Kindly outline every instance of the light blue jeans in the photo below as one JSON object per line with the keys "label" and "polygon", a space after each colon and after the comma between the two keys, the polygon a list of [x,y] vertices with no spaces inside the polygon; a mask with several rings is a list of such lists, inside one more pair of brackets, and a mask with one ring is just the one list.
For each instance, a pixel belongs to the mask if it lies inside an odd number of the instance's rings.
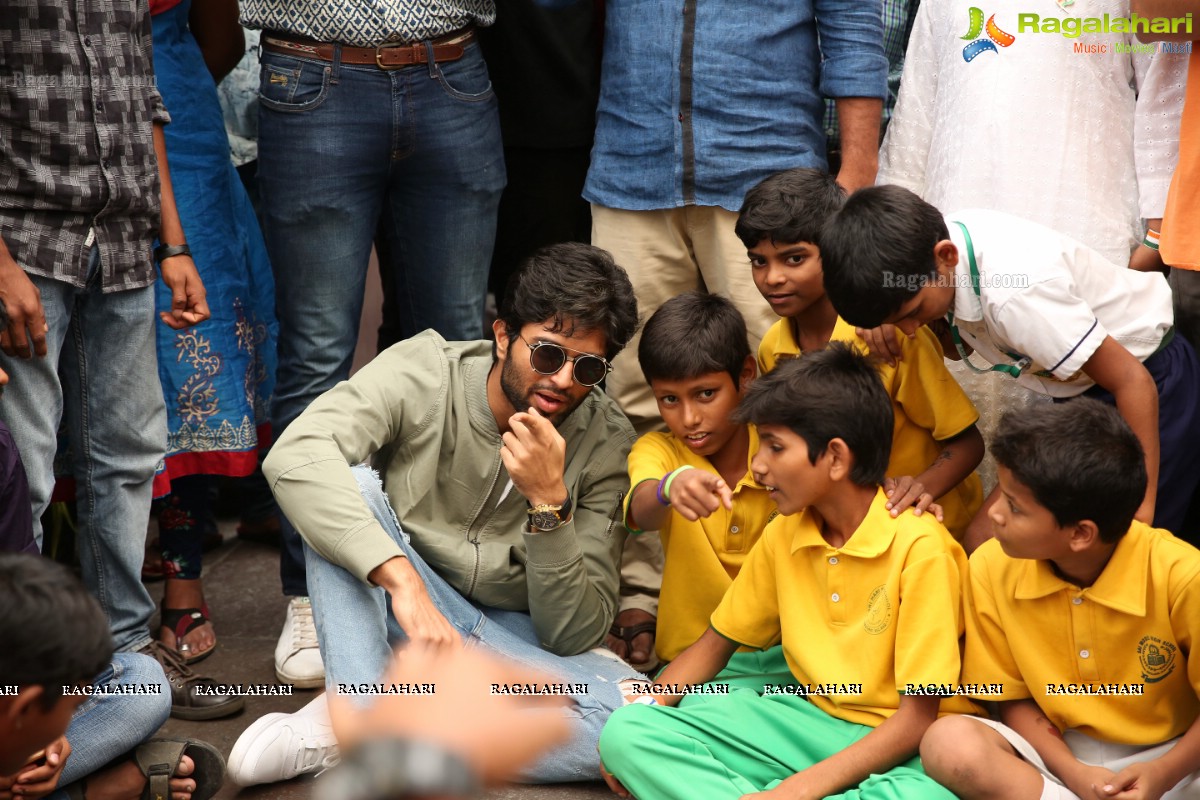
{"label": "light blue jeans", "polygon": [[92,250],[87,288],[79,289],[59,280],[30,276],[40,293],[48,324],[46,358],[19,359],[0,354],[0,365],[11,377],[0,406],[0,416],[12,431],[27,473],[33,509],[34,536],[41,547],[40,517],[49,505],[55,481],[54,466],[60,423],[65,418],[71,462],[67,465],[75,477],[79,529],[78,542],[83,582],[105,610],[117,651],[135,651],[150,642],[148,623],[155,606],[140,578],[155,471],[163,457],[167,437],[164,400],[157,375],[154,287],[102,294],[98,285],[100,261],[97,247]]}
{"label": "light blue jeans", "polygon": [[149,657],[131,653],[115,653],[107,669],[96,678],[94,685],[99,687],[134,686],[158,687],[158,694],[92,695],[75,712],[67,729],[66,736],[72,750],[60,777],[58,789],[49,796],[52,800],[67,800],[64,787],[93,773],[150,738],[168,720],[171,704],[170,687],[158,662]]}
{"label": "light blue jeans", "polygon": [[[613,655],[592,651],[565,658],[541,649],[529,614],[475,605],[461,595],[424,562],[401,529],[377,476],[367,467],[355,467],[354,474],[364,498],[377,519],[407,555],[436,607],[470,644],[479,644],[517,663],[556,676],[564,683],[587,684],[587,694],[572,695],[576,705],[567,711],[573,727],[572,739],[524,771],[522,779],[533,784],[600,779],[597,749],[601,729],[613,710],[623,705],[619,682],[645,678]],[[329,690],[334,691],[337,683],[369,683],[378,681],[388,665],[393,646],[406,638],[392,614],[390,600],[383,589],[362,583],[348,571],[326,560],[305,544],[305,553],[315,622]]]}
{"label": "light blue jeans", "polygon": [[[258,179],[265,239],[275,275],[279,325],[277,378],[272,406],[272,423],[276,438],[321,394],[348,376],[357,339],[369,258],[378,230],[388,237],[395,284],[403,339],[431,327],[449,341],[481,339],[488,274],[505,171],[496,100],[478,44],[470,43],[459,60],[390,70],[303,58],[264,50],[261,54]],[[281,578],[285,595],[307,595],[300,537],[284,520]]]}

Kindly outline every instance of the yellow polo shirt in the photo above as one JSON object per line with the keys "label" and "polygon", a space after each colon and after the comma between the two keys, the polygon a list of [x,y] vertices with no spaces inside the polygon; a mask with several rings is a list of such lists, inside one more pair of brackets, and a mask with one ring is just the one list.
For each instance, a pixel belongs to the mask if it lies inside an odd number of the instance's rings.
{"label": "yellow polo shirt", "polygon": [[[963,619],[961,595],[968,565],[963,549],[933,517],[905,511],[894,520],[885,508],[886,498],[880,489],[861,524],[841,548],[833,548],[823,538],[813,511],[773,519],[710,620],[714,630],[732,641],[762,650],[782,638],[785,659],[800,685],[862,688],[857,694],[811,694],[809,699],[826,713],[844,720],[874,727],[893,714],[909,684],[957,686],[960,678]],[[973,704],[963,696],[944,698],[940,713],[977,713]]]}
{"label": "yellow polo shirt", "polygon": [[[1048,561],[1010,558],[994,539],[983,544],[970,558],[964,682],[1004,683],[1003,700],[1033,698],[1050,721],[1063,730],[1074,729],[1096,739],[1120,744],[1149,746],[1182,735],[1200,713],[1200,654],[1189,657],[1200,636],[1200,551],[1165,531],[1134,521],[1094,585],[1081,589],[1057,576]],[[1142,695],[1128,693],[1130,686],[1141,687]],[[1105,694],[1079,694],[1079,687]]]}
{"label": "yellow polo shirt", "polygon": [[[748,462],[759,446],[755,426],[749,426],[750,439],[746,473],[733,489],[732,510],[721,507],[708,517],[692,523],[677,513],[670,513],[659,532],[664,550],[664,565],[657,623],[656,652],[660,660],[671,661],[701,636],[708,626],[709,617],[740,570],[745,559],[770,519],[778,514],[777,508],[763,487],[754,480]],[[707,459],[694,453],[673,434],[653,432],[640,437],[631,450],[628,460],[631,487],[647,480],[659,481],[666,473],[686,464],[713,473],[718,472]],[[627,520],[632,490],[624,505]]]}
{"label": "yellow polo shirt", "polygon": [[[887,475],[893,477],[918,475],[932,465],[943,448],[939,443],[958,435],[977,422],[979,415],[961,387],[945,366],[942,348],[933,333],[923,326],[913,340],[902,336],[902,357],[895,366],[879,360],[877,370],[892,401],[894,416],[893,440]],[[944,509],[944,525],[960,541],[967,526],[982,504],[983,497],[981,479],[974,472],[954,489],[936,500]],[[761,341],[758,353],[759,374],[770,371],[783,358],[798,356],[801,352],[790,318],[783,318],[773,325]],[[846,342],[868,354],[867,344],[855,333],[855,328],[838,317],[830,340]]]}

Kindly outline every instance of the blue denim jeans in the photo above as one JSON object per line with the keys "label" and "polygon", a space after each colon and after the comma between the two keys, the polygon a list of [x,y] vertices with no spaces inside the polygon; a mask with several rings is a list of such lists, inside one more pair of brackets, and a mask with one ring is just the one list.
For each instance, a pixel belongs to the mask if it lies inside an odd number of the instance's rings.
{"label": "blue denim jeans", "polygon": [[147,624],[156,607],[140,578],[154,474],[163,457],[167,437],[164,400],[157,372],[154,287],[102,294],[98,285],[99,251],[93,247],[87,288],[79,289],[59,280],[30,276],[40,293],[48,324],[46,358],[19,359],[0,354],[0,366],[12,377],[0,405],[0,416],[12,431],[26,469],[32,502],[35,540],[41,545],[40,517],[49,505],[55,481],[54,468],[60,422],[65,420],[70,446],[70,469],[76,479],[78,542],[83,581],[106,612],[117,651],[135,651],[151,641]]}
{"label": "blue denim jeans", "polygon": [[[402,548],[422,580],[435,606],[471,645],[481,645],[513,661],[560,678],[564,683],[587,684],[588,693],[573,695],[575,706],[565,711],[572,723],[573,739],[525,770],[523,780],[535,783],[600,779],[596,749],[601,729],[611,712],[622,705],[620,681],[645,678],[611,653],[592,651],[565,658],[541,649],[529,614],[474,605],[443,580],[412,548],[382,490],[378,477],[366,466],[353,469],[365,501],[383,527]],[[382,588],[366,585],[343,568],[328,562],[305,544],[313,610],[329,691],[336,691],[336,683],[369,683],[377,681],[388,665],[392,646],[405,638],[392,613],[390,599]]]}
{"label": "blue denim jeans", "polygon": [[[394,276],[404,338],[431,327],[450,341],[481,338],[484,303],[498,207],[505,176],[496,100],[478,45],[471,43],[460,60],[390,70],[294,57],[264,50],[261,54],[258,179],[266,242],[275,273],[279,330],[279,358],[271,421],[277,436],[318,396],[348,376],[357,339],[368,261],[380,219],[388,233]],[[299,538],[287,524],[281,574],[286,595],[306,595]]]}
{"label": "blue denim jeans", "polygon": [[116,653],[106,670],[95,679],[94,686],[158,686],[158,694],[92,695],[74,713],[65,735],[72,749],[59,780],[59,788],[48,797],[52,800],[66,800],[65,786],[93,773],[150,738],[168,720],[171,704],[170,686],[158,662],[152,658],[132,653]]}

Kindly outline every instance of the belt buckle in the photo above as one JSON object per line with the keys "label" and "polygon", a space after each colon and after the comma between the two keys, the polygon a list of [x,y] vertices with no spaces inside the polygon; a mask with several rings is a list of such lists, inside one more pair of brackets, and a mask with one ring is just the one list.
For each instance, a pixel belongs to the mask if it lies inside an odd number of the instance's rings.
{"label": "belt buckle", "polygon": [[419,55],[424,49],[422,44],[418,43],[409,44],[399,43],[385,44],[380,45],[375,48],[375,59],[377,67],[382,70],[389,71],[395,70],[412,64],[385,65],[382,60],[383,50],[388,49],[411,48],[414,52],[413,64],[420,63],[419,59]]}

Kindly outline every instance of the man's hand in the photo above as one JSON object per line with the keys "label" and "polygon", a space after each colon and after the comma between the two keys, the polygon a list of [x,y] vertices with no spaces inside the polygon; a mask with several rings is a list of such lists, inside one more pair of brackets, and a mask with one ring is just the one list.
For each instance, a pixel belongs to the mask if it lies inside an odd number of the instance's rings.
{"label": "man's hand", "polygon": [[426,590],[423,582],[406,557],[394,557],[369,572],[368,579],[374,584],[382,587],[390,594],[393,614],[397,622],[412,643],[427,647],[442,648],[461,645],[461,638],[457,631],[433,603]]}
{"label": "man's hand", "polygon": [[509,418],[510,430],[502,435],[503,443],[500,455],[516,489],[532,504],[558,504],[567,498],[568,492],[563,479],[565,459],[565,441],[550,420],[531,407],[528,412],[517,412]]}
{"label": "man's hand", "polygon": [[183,329],[207,320],[211,315],[206,300],[206,291],[191,256],[180,255],[165,259],[160,265],[162,279],[172,293],[172,311],[160,313],[160,319],[169,327],[176,330]]}
{"label": "man's hand", "polygon": [[871,329],[855,328],[856,334],[865,341],[871,354],[880,358],[890,365],[894,365],[901,359],[903,354],[901,337],[904,335],[900,329],[890,324],[886,324]]}
{"label": "man's hand", "polygon": [[908,507],[913,507],[915,515],[919,516],[933,505],[935,498],[925,490],[925,486],[913,476],[903,476],[896,478],[886,477],[882,486],[888,499],[885,507],[890,510],[893,519]]}
{"label": "man's hand", "polygon": [[722,505],[727,509],[732,509],[732,491],[721,477],[702,469],[690,469],[677,473],[670,485],[669,498],[671,506],[687,520],[693,521],[710,516]]}
{"label": "man's hand", "polygon": [[571,698],[491,693],[491,684],[552,683],[556,678],[501,659],[480,649],[458,647],[442,649],[411,643],[396,653],[382,682],[396,684],[437,682],[435,695],[382,695],[370,708],[359,710],[345,697],[328,697],[334,733],[345,751],[367,738],[400,738],[430,742],[462,756],[486,784],[516,777],[518,770],[555,745],[569,739],[569,724],[564,712]]}
{"label": "man's hand", "polygon": [[28,764],[17,773],[12,788],[14,797],[36,800],[49,794],[56,789],[63,769],[72,749],[64,734],[47,746],[40,758]]}
{"label": "man's hand", "polygon": [[4,245],[0,241],[0,300],[8,311],[9,325],[0,332],[0,348],[6,355],[29,359],[33,355],[44,357],[47,353],[46,335],[48,328],[39,291],[23,270],[12,258]]}

